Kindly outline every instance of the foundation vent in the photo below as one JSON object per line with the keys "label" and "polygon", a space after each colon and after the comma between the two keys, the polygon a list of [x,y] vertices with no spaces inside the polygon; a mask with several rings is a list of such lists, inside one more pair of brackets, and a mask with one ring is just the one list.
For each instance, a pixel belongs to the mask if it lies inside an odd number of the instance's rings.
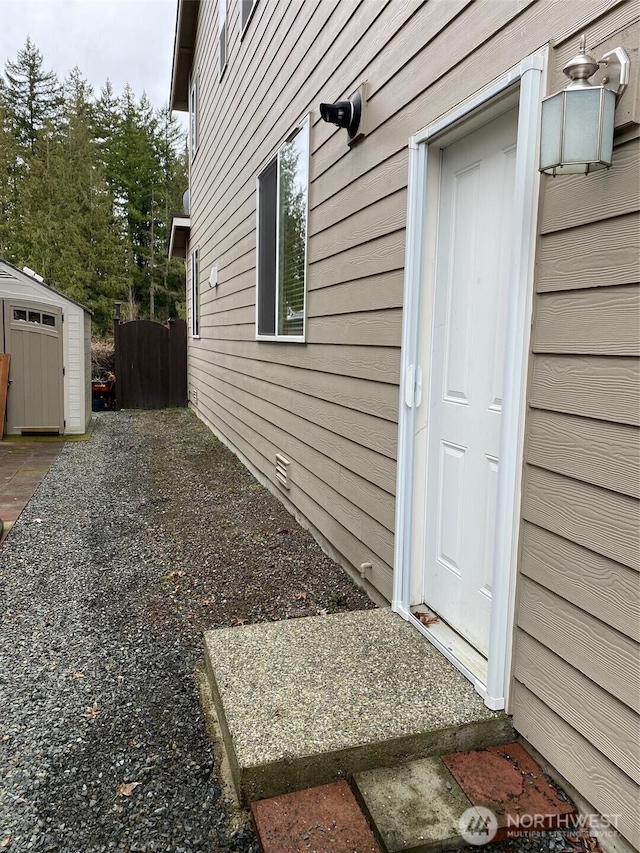
{"label": "foundation vent", "polygon": [[280,454],[276,454],[276,479],[280,485],[287,489],[289,488],[288,472],[290,461]]}

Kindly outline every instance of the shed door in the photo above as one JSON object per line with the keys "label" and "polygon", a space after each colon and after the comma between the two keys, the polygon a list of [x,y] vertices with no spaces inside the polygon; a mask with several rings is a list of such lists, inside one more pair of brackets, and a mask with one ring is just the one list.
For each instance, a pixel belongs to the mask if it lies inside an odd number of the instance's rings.
{"label": "shed door", "polygon": [[488,649],[501,417],[517,128],[517,110],[512,110],[442,150],[430,397],[430,416],[427,468],[427,513],[426,558],[424,587],[426,603],[486,657]]}
{"label": "shed door", "polygon": [[10,379],[7,408],[7,434],[20,434],[24,432],[48,432],[56,434],[64,432],[63,399],[62,312],[58,307],[6,298],[4,306],[5,351],[11,354]]}

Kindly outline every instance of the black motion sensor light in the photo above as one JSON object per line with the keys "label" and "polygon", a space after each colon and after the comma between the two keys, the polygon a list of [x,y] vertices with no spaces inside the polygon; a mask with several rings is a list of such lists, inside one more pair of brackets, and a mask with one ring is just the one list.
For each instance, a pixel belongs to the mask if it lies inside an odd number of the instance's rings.
{"label": "black motion sensor light", "polygon": [[353,139],[357,134],[360,123],[362,111],[362,103],[360,93],[356,93],[351,99],[340,101],[333,103],[320,103],[320,114],[322,119],[339,127],[347,129],[348,134],[350,139]]}

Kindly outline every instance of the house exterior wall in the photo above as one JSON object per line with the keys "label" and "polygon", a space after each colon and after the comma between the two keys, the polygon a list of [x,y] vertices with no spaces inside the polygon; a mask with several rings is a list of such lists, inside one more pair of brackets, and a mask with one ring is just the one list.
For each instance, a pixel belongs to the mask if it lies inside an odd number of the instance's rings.
{"label": "house exterior wall", "polygon": [[[189,340],[190,397],[196,411],[274,485],[276,452],[290,458],[291,487],[286,496],[351,565],[372,564],[366,578],[387,598],[391,597],[400,340],[409,136],[549,40],[571,52],[578,32],[612,8],[612,17],[629,18],[632,4],[603,0],[580,6],[556,2],[440,0],[384,3],[325,0],[319,4],[258,2],[245,33],[240,39],[239,3],[228,0],[228,65],[220,79],[217,53],[218,5],[214,0],[200,2],[192,72],[199,80],[199,147],[190,169],[191,249],[199,246],[201,293],[200,340]],[[308,112],[312,115],[306,345],[255,341],[256,177],[262,165]],[[318,102],[350,94],[365,78],[368,82],[367,137],[350,151],[345,132],[319,121]],[[212,265],[218,267],[218,288],[206,285]]]}
{"label": "house exterior wall", "polygon": [[[518,730],[600,811],[620,815],[620,832],[638,848],[638,695],[632,678],[637,677],[639,606],[637,536],[638,312],[638,0],[593,0],[580,4],[548,0],[390,0],[324,0],[320,3],[259,1],[241,38],[238,1],[227,0],[227,66],[221,78],[218,69],[218,3],[201,0],[191,70],[199,79],[199,145],[190,173],[190,250],[199,247],[201,292],[200,337],[188,346],[190,401],[197,414],[275,491],[275,453],[290,459],[291,487],[282,498],[344,562],[357,568],[367,562],[366,582],[391,599],[395,478],[409,137],[551,41],[548,91],[560,88],[563,64],[575,53],[580,33],[600,53],[622,42],[632,57],[632,82],[619,104],[615,169],[594,176],[543,180],[530,370],[511,710]],[[255,341],[256,175],[288,134],[309,113],[311,120],[306,344]],[[349,150],[345,133],[319,120],[318,105],[350,94],[367,80],[366,138]],[[207,284],[213,266],[218,269],[218,286]]]}
{"label": "house exterior wall", "polygon": [[[630,86],[618,106],[613,170],[590,176],[543,180],[529,378],[512,700],[510,708],[516,729],[602,814],[616,815],[620,831],[636,848],[640,848],[640,434],[640,216],[640,106],[638,99],[640,29],[637,4],[624,4],[586,27],[587,45],[597,45],[597,56],[622,43],[632,59]],[[572,45],[554,51],[549,83],[550,92],[561,88],[562,66],[571,56]]]}
{"label": "house exterior wall", "polygon": [[89,342],[89,359],[90,353],[91,316],[82,307],[28,275],[0,261],[0,299],[12,298],[60,307],[64,315],[63,330],[63,362],[65,369],[65,375],[63,381],[65,434],[84,434],[88,423],[86,406],[91,404],[90,385],[90,374],[87,380],[86,361],[86,336],[88,328]]}

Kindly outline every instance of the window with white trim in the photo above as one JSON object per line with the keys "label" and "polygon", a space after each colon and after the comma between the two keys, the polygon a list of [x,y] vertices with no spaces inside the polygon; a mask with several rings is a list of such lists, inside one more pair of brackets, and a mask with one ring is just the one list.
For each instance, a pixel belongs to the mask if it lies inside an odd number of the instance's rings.
{"label": "window with white trim", "polygon": [[189,99],[189,142],[191,159],[193,159],[197,150],[199,141],[198,124],[198,77],[196,76],[192,81]]}
{"label": "window with white trim", "polygon": [[257,212],[258,228],[257,251],[257,332],[258,337],[304,342],[305,319],[307,224],[309,156],[309,120],[307,119],[290,136],[260,173],[257,180]]}
{"label": "window with white trim", "polygon": [[219,53],[219,75],[222,76],[227,63],[227,0],[219,0],[219,20],[218,31]]}
{"label": "window with white trim", "polygon": [[200,301],[199,259],[199,249],[197,248],[191,252],[190,261],[190,278],[191,324],[191,333],[192,337],[199,337]]}
{"label": "window with white trim", "polygon": [[240,32],[243,33],[253,12],[253,10],[258,0],[240,0]]}

